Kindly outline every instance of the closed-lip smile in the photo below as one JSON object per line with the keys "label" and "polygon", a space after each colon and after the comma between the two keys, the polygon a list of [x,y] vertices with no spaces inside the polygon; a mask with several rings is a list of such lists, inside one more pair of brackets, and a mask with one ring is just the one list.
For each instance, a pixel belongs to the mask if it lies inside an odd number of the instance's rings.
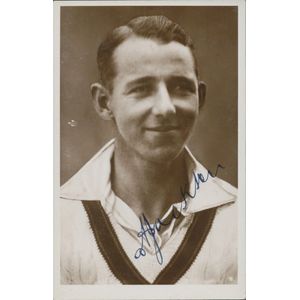
{"label": "closed-lip smile", "polygon": [[179,126],[173,125],[158,125],[160,126],[147,127],[146,130],[158,132],[166,132],[174,130],[178,130],[179,128]]}

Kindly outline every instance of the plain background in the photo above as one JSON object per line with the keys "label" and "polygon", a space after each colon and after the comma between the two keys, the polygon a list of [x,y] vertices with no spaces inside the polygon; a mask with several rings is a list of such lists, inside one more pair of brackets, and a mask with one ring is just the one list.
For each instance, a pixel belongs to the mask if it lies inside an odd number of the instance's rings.
{"label": "plain background", "polygon": [[[223,179],[237,186],[237,65],[237,7],[186,7],[61,7],[61,126],[61,180],[62,184],[77,171],[109,140],[114,137],[113,126],[112,122],[103,121],[96,113],[92,104],[89,86],[98,79],[98,73],[96,61],[96,55],[98,47],[107,34],[117,27],[125,24],[134,17],[146,15],[164,15],[182,26],[191,37],[194,43],[200,72],[200,79],[205,81],[207,85],[207,91],[206,102],[200,114],[191,138],[188,144],[192,152],[207,168],[213,172],[219,163],[225,168],[218,175]],[[71,126],[72,120],[76,121],[76,126]]]}
{"label": "plain background", "polygon": [[[247,2],[247,299],[297,299],[299,295],[299,193],[298,189],[299,173],[299,98],[299,55],[300,51],[299,36],[300,21],[299,16],[300,5],[298,1],[266,1],[252,0]],[[1,245],[1,299],[28,299],[33,300],[52,299],[52,223],[53,129],[53,85],[52,2],[36,0],[31,2],[19,1],[8,1],[1,4],[0,28],[1,32],[1,99],[1,198],[0,223]]]}

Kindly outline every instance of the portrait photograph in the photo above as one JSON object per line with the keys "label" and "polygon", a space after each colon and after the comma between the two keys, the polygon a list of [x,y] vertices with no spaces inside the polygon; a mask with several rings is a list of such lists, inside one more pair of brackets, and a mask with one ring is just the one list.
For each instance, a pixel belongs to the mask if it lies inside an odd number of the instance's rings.
{"label": "portrait photograph", "polygon": [[54,142],[55,148],[54,187],[54,299],[245,299],[245,24],[245,1],[54,1]]}

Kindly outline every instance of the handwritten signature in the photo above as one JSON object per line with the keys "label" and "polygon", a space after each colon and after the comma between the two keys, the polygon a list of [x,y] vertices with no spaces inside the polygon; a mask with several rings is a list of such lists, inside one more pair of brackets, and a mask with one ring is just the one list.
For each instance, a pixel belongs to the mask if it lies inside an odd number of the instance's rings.
{"label": "handwritten signature", "polygon": [[144,243],[147,243],[151,248],[150,240],[152,240],[153,245],[158,263],[163,265],[163,256],[159,245],[156,236],[157,232],[161,230],[162,226],[169,226],[173,219],[177,219],[181,216],[181,212],[186,210],[188,206],[188,199],[192,199],[196,197],[197,193],[200,188],[201,184],[207,182],[210,177],[216,177],[220,169],[224,169],[222,165],[218,164],[215,173],[213,174],[208,170],[206,177],[201,173],[197,173],[193,172],[193,178],[194,186],[192,192],[187,190],[189,190],[187,185],[180,189],[182,200],[180,203],[180,207],[179,212],[173,204],[171,218],[167,221],[162,220],[159,218],[157,218],[154,224],[150,224],[150,223],[144,214],[139,218],[140,222],[141,228],[137,235],[140,239],[140,248],[137,249],[134,255],[135,259],[146,256],[146,251],[144,248]]}

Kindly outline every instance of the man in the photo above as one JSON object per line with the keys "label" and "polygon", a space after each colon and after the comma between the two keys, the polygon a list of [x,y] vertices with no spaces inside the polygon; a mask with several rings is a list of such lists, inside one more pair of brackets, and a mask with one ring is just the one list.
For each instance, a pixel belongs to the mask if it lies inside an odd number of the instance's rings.
{"label": "man", "polygon": [[117,130],[117,136],[105,146],[77,173],[61,188],[61,283],[66,284],[135,284],[214,283],[237,283],[237,220],[235,188],[216,177],[222,166],[216,166],[216,170],[208,171],[196,160],[185,146],[205,97],[205,85],[199,81],[196,61],[191,40],[179,25],[162,16],[133,18],[127,25],[116,28],[101,44],[98,51],[99,82],[92,85],[91,90],[96,110],[103,119],[112,121]]}

